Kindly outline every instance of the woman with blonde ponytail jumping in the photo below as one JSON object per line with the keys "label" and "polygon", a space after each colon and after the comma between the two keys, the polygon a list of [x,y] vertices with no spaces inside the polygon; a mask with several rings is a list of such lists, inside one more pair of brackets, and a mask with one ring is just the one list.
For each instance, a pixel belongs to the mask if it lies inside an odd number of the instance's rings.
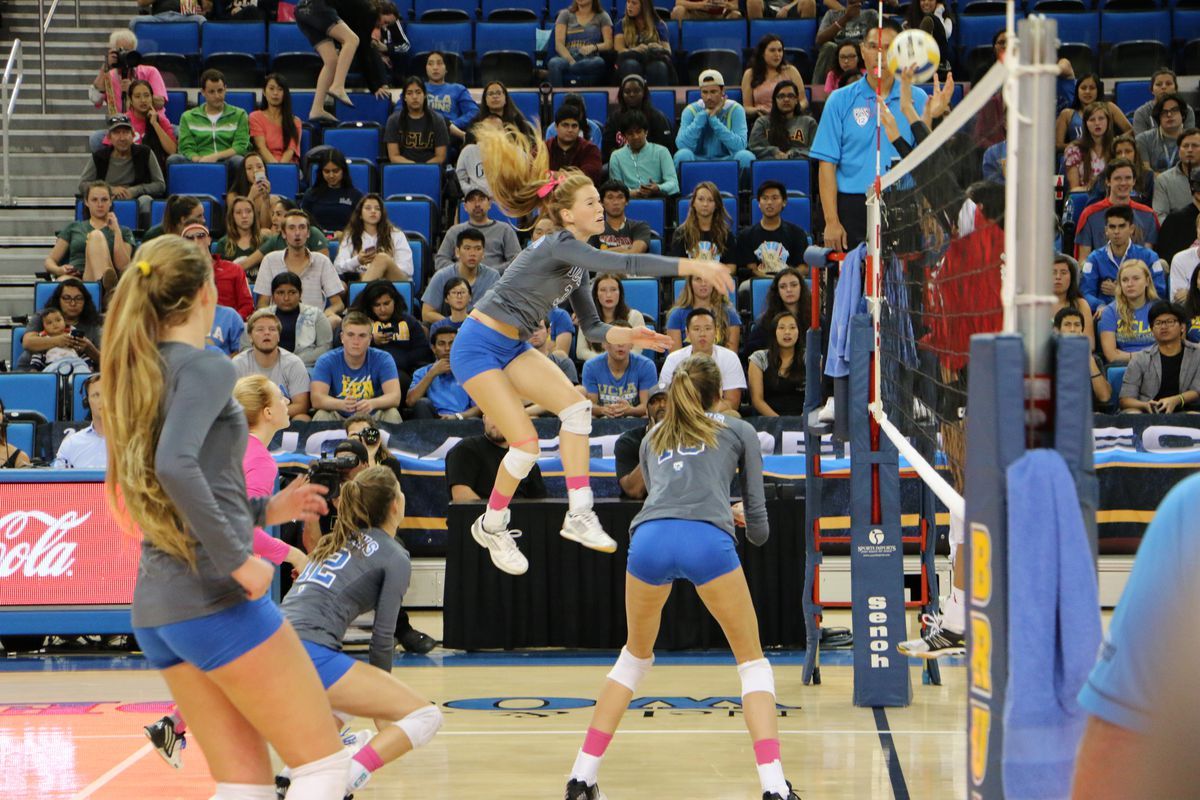
{"label": "woman with blonde ponytail jumping", "polygon": [[266,595],[275,569],[251,553],[254,526],[315,517],[327,511],[320,486],[295,484],[271,498],[248,499],[242,464],[248,438],[246,416],[231,395],[236,376],[228,359],[204,349],[218,302],[211,264],[195,245],[171,234],[142,245],[120,279],[110,307],[102,356],[104,406],[101,412],[108,439],[107,491],[114,515],[143,538],[132,609],[134,633],[147,659],[162,675],[205,756],[216,785],[214,800],[273,800],[275,793],[268,743],[292,769],[292,800],[342,800],[350,761],[334,728],[329,701],[296,633]]}
{"label": "woman with blonde ponytail jumping", "polygon": [[[345,791],[347,795],[363,788],[377,769],[430,742],[443,723],[440,709],[392,675],[396,620],[412,572],[408,553],[393,539],[404,515],[405,499],[393,472],[385,465],[369,467],[343,485],[338,502],[338,517],[331,532],[321,537],[309,556],[309,566],[302,572],[282,604],[284,615],[296,630],[327,691],[332,707],[343,715],[373,718],[380,733],[354,753]],[[353,619],[368,611],[375,612],[368,666],[341,652],[341,644]]]}
{"label": "woman with blonde ponytail jumping", "polygon": [[[596,778],[602,757],[639,684],[653,664],[653,646],[659,630],[662,611],[675,579],[689,580],[726,635],[740,674],[744,717],[753,743],[764,800],[800,800],[784,777],[780,756],[773,672],[761,649],[756,615],[735,545],[735,525],[743,525],[750,543],[764,545],[769,533],[762,481],[762,459],[757,434],[749,423],[712,412],[721,397],[721,374],[715,362],[706,355],[684,359],[672,378],[665,418],[648,432],[640,448],[640,465],[649,492],[643,508],[632,521],[626,580],[627,643],[607,678],[566,787],[565,800],[601,800]],[[743,502],[730,508],[729,488],[736,472],[740,480]]]}
{"label": "woman with blonde ponytail jumping", "polygon": [[559,228],[526,248],[510,263],[498,283],[479,299],[455,340],[449,361],[456,379],[510,443],[483,515],[470,528],[475,541],[488,549],[494,565],[510,574],[523,574],[529,566],[508,528],[510,496],[538,459],[539,450],[536,432],[524,409],[522,397],[557,415],[561,421],[560,446],[570,506],[560,535],[595,550],[614,553],[617,543],[603,530],[594,512],[588,474],[591,403],[581,397],[554,363],[527,343],[529,336],[551,309],[569,298],[586,339],[662,351],[670,346],[670,339],[647,328],[621,328],[602,323],[590,294],[590,273],[614,273],[650,276],[697,275],[724,291],[733,291],[731,270],[715,262],[599,251],[587,245],[588,238],[604,231],[604,211],[597,189],[586,175],[573,168],[550,174],[545,144],[529,138],[510,125],[500,129],[478,124],[472,131],[478,143],[484,171],[493,194],[506,213],[519,217],[538,209]]}

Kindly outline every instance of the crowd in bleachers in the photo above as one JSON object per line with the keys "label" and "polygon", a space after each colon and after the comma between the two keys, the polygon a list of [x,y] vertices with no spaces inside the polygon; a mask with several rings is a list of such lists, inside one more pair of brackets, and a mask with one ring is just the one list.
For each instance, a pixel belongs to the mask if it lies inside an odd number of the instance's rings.
{"label": "crowd in bleachers", "polygon": [[[578,167],[600,186],[607,224],[594,247],[716,259],[735,269],[739,290],[728,298],[702,282],[598,276],[592,290],[603,320],[667,331],[674,351],[658,361],[585,340],[565,309],[550,315],[543,346],[606,416],[644,413],[648,375],[669,380],[671,364],[693,347],[713,354],[724,372],[729,410],[769,415],[798,413],[802,403],[803,333],[810,315],[804,249],[833,229],[820,201],[818,166],[830,157],[814,150],[832,92],[861,80],[874,44],[862,40],[879,18],[856,3],[678,0],[668,9],[637,1],[552,0],[546,8],[484,0],[406,0],[399,5],[363,0],[376,14],[368,51],[386,66],[386,83],[352,74],[349,94],[304,116],[315,97],[289,87],[309,84],[319,64],[282,0],[138,0],[148,13],[112,35],[103,65],[88,91],[106,120],[81,167],[77,220],[63,226],[43,268],[49,282],[26,326],[14,332],[13,368],[81,373],[97,364],[103,303],[140,242],[171,232],[210,249],[223,307],[210,344],[289,388],[293,418],[355,413],[342,385],[387,401],[379,417],[460,416],[472,409],[438,352],[519,250],[548,230],[547,219],[510,219],[492,200],[471,127],[510,124],[546,142],[554,168]],[[1163,52],[1125,37],[1160,31],[1160,42],[1189,41],[1200,32],[1196,11],[1109,0],[1102,13],[1081,0],[1042,0],[1030,6],[1058,18],[1062,41],[1056,138],[1065,190],[1062,211],[1063,257],[1055,267],[1060,306],[1079,310],[1102,365],[1119,365],[1154,345],[1148,310],[1160,296],[1183,305],[1190,341],[1200,341],[1197,228],[1200,211],[1200,131]],[[942,51],[941,74],[958,73],[930,125],[1004,49],[1003,18],[990,0],[954,3],[916,0],[887,9],[901,24],[931,32]],[[975,178],[1004,183],[1005,142],[985,132],[976,142]],[[1104,78],[1141,75],[1118,83],[1111,100],[1094,68],[1102,61]],[[1178,49],[1181,68],[1191,70],[1191,45]]]}

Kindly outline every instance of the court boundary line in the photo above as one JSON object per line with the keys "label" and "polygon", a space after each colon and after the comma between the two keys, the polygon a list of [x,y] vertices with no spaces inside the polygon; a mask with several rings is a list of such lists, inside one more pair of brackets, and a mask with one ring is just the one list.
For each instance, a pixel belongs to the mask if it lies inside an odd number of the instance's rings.
{"label": "court boundary line", "polygon": [[872,710],[883,755],[886,762],[895,800],[910,800],[910,796],[893,738],[893,732],[890,728],[885,709],[881,707],[873,707]]}
{"label": "court boundary line", "polygon": [[147,742],[134,752],[78,792],[70,800],[83,800],[101,789],[131,766],[139,761],[153,750],[153,743]]}

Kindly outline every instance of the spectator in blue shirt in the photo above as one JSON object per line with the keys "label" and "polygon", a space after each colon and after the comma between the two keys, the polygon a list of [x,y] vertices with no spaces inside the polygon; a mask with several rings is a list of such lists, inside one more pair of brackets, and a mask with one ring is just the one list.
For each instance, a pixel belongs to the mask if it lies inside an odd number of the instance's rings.
{"label": "spectator in blue shirt", "polygon": [[1118,286],[1116,278],[1121,265],[1130,260],[1138,260],[1150,266],[1154,286],[1160,296],[1167,297],[1167,277],[1161,261],[1153,250],[1131,242],[1135,229],[1133,210],[1127,206],[1112,206],[1105,210],[1105,236],[1108,244],[1103,248],[1093,251],[1085,260],[1080,281],[1080,290],[1094,313],[1111,302],[1117,293]]}
{"label": "spectator in blue shirt", "polygon": [[447,69],[443,52],[435,50],[429,53],[425,66],[427,80],[425,84],[430,109],[441,114],[447,124],[450,134],[460,144],[464,139],[472,121],[478,113],[479,107],[467,88],[463,84],[446,82]]}
{"label": "spectator in blue shirt", "polygon": [[1115,300],[1102,309],[1097,328],[1104,357],[1109,364],[1128,364],[1134,353],[1152,346],[1155,342],[1148,315],[1150,308],[1159,297],[1152,281],[1149,268],[1143,261],[1127,260],[1121,266],[1117,280],[1119,291]]}
{"label": "spectator in blue shirt", "polygon": [[206,348],[219,352],[231,358],[240,352],[242,334],[244,329],[244,322],[236,310],[226,306],[216,305],[213,327],[206,341]]}
{"label": "spectator in blue shirt", "polygon": [[[879,79],[875,77],[876,65],[900,30],[897,22],[885,18],[881,28],[872,28],[861,43],[861,52],[866,70],[864,78],[834,92],[827,98],[815,138],[809,152],[810,158],[819,162],[819,193],[825,221],[824,245],[838,250],[849,250],[865,239],[866,228],[865,194],[875,180],[877,108],[876,84],[895,120],[900,136],[911,145],[913,141],[911,126],[901,107],[900,84],[885,66]],[[881,160],[884,170],[899,154],[889,138],[883,137]],[[924,115],[928,95],[913,86],[912,99],[917,114]]]}
{"label": "spectator in blue shirt", "polygon": [[705,69],[699,76],[701,99],[688,105],[683,112],[676,140],[678,148],[673,160],[677,171],[682,163],[690,161],[737,160],[740,169],[748,169],[756,157],[747,147],[748,132],[745,111],[742,105],[726,98],[724,77],[716,69]]}
{"label": "spectator in blue shirt", "polygon": [[[583,367],[583,386],[592,404],[593,416],[606,418],[619,417],[645,417],[650,390],[657,384],[656,370],[652,361],[644,356],[632,354],[629,344],[614,345],[605,341],[603,345],[605,352],[588,360]],[[612,324],[617,327],[631,327],[626,320],[617,320]]]}
{"label": "spectator in blue shirt", "polygon": [[482,263],[484,258],[486,240],[484,234],[475,228],[468,226],[457,232],[454,253],[457,260],[448,267],[437,270],[430,280],[421,298],[421,318],[424,323],[431,325],[445,318],[442,312],[448,282],[456,277],[466,280],[471,288],[471,303],[467,309],[468,313],[473,307],[474,300],[481,297],[499,281],[500,273]]}
{"label": "spectator in blue shirt", "polygon": [[430,334],[431,345],[435,359],[433,363],[417,369],[413,374],[413,381],[405,399],[406,406],[413,409],[412,415],[416,419],[462,419],[480,416],[481,411],[455,378],[451,370],[449,358],[451,349],[458,330],[453,324],[443,320],[431,325]]}
{"label": "spectator in blue shirt", "polygon": [[360,311],[351,311],[346,315],[341,328],[342,347],[327,352],[318,359],[313,370],[310,387],[311,403],[315,410],[313,421],[341,421],[355,414],[367,414],[376,420],[396,424],[400,423],[401,388],[395,361],[388,352],[370,346],[372,338],[372,321]]}

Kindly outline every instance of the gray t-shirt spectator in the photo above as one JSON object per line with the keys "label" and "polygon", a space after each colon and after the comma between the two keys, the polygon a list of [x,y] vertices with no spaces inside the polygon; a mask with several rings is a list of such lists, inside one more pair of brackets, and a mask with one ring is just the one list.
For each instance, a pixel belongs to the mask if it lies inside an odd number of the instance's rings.
{"label": "gray t-shirt spectator", "polygon": [[[850,40],[862,41],[868,29],[877,28],[879,24],[877,10],[862,10],[855,18],[844,25],[834,41],[838,43]],[[835,24],[845,16],[845,11],[828,10],[819,22],[818,33]]]}
{"label": "gray t-shirt spectator", "polygon": [[481,232],[485,238],[485,250],[483,264],[502,272],[512,259],[522,250],[513,226],[506,222],[493,220],[484,225],[478,227],[469,221],[453,225],[447,230],[434,259],[435,270],[440,271],[455,262],[455,251],[458,234],[469,227]]}
{"label": "gray t-shirt spectator", "polygon": [[386,122],[384,142],[398,144],[401,156],[415,162],[426,163],[435,156],[435,147],[449,147],[449,136],[447,126],[440,114],[427,111],[420,119],[407,119],[407,131],[401,131],[402,116],[407,114],[407,109],[400,109],[391,115]]}
{"label": "gray t-shirt spectator", "polygon": [[310,378],[303,361],[296,355],[282,348],[277,349],[279,357],[272,368],[265,369],[260,366],[255,357],[255,352],[252,348],[243,350],[232,359],[237,378],[259,375],[265,376],[279,387],[286,398],[290,400],[301,394],[310,392]]}
{"label": "gray t-shirt spectator", "polygon": [[1139,157],[1150,166],[1154,172],[1161,173],[1178,164],[1178,145],[1176,140],[1164,137],[1158,128],[1153,128],[1136,136],[1135,141]]}
{"label": "gray t-shirt spectator", "polygon": [[[109,159],[108,168],[104,179],[111,187],[124,187],[128,189],[130,198],[138,198],[142,196],[159,197],[165,193],[166,185],[158,160],[152,153],[146,163],[150,180],[140,184],[134,183],[136,176],[134,158],[119,158],[114,151]],[[86,195],[87,186],[98,179],[96,162],[94,158],[89,157],[81,176],[78,192],[81,196]]]}
{"label": "gray t-shirt spectator", "polygon": [[[456,265],[449,268],[435,272],[428,284],[421,298],[422,303],[428,305],[436,311],[441,314],[446,284],[454,277],[461,277]],[[473,308],[479,299],[500,280],[500,272],[480,263],[472,288],[472,296],[468,307],[468,311]]]}
{"label": "gray t-shirt spectator", "polygon": [[[603,42],[603,27],[613,28],[613,22],[608,12],[602,11],[594,16],[586,26],[581,25],[576,14],[569,9],[564,9],[557,16],[555,25],[563,25],[566,29],[565,44],[572,57],[577,59],[583,57],[579,52],[579,46],[586,44],[597,44]],[[553,55],[553,46],[551,50]]]}
{"label": "gray t-shirt spectator", "polygon": [[[301,303],[324,310],[329,298],[341,293],[345,288],[328,256],[309,251],[310,263],[299,276],[302,284]],[[285,261],[286,249],[265,255],[260,265],[254,288],[255,295],[270,296],[272,280],[275,276],[289,270]]]}
{"label": "gray t-shirt spectator", "polygon": [[[1137,108],[1132,116],[1131,124],[1135,135],[1154,129],[1155,125],[1152,114],[1154,100],[1152,99]],[[1194,110],[1189,105],[1185,103],[1185,112],[1184,129],[1192,128],[1196,126]]]}

